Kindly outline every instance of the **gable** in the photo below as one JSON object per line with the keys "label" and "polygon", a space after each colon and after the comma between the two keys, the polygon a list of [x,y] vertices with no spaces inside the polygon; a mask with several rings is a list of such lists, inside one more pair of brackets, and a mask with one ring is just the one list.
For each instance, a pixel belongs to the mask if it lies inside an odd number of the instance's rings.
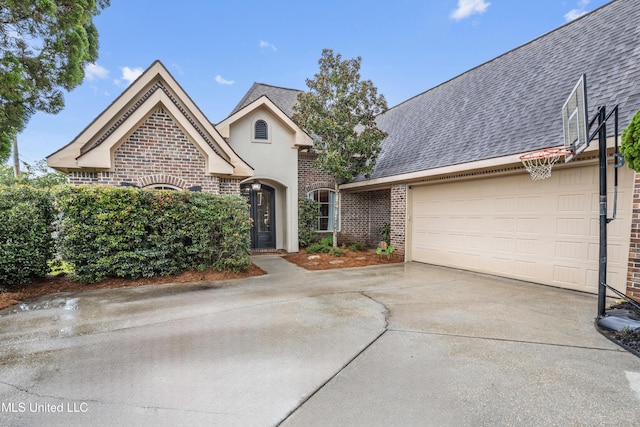
{"label": "gable", "polygon": [[187,169],[189,173],[181,173],[180,176],[191,175],[191,181],[195,181],[197,176],[206,172],[206,157],[199,149],[197,144],[192,143],[187,134],[183,132],[173,118],[163,107],[159,106],[136,130],[121,143],[113,148],[113,164],[120,171],[129,170],[131,174],[146,176],[160,171],[180,168]]}
{"label": "gable", "polygon": [[313,144],[311,137],[294,123],[293,120],[265,95],[260,96],[260,97],[233,114],[218,124],[216,128],[221,135],[225,138],[229,138],[231,133],[231,127],[244,120],[248,117],[251,117],[258,113],[268,114],[268,116],[293,135],[292,143],[291,147],[311,147]]}
{"label": "gable", "polygon": [[80,134],[69,144],[46,158],[49,166],[59,170],[66,171],[88,169],[113,170],[113,155],[116,148],[121,144],[157,109],[161,108],[169,114],[174,122],[205,157],[207,175],[215,175],[245,177],[252,176],[252,169],[228,145],[159,61],[157,61]]}

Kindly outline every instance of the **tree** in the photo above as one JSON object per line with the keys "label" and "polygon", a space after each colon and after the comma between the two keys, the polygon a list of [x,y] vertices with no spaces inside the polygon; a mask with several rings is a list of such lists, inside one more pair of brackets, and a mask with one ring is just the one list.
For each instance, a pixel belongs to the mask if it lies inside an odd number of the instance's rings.
{"label": "tree", "polygon": [[45,160],[41,160],[32,165],[23,162],[23,170],[17,179],[14,175],[14,170],[9,166],[0,163],[0,186],[26,185],[41,189],[54,187],[54,186],[68,183],[68,176],[62,172],[56,171],[48,167]]}
{"label": "tree", "polygon": [[624,156],[625,160],[630,168],[636,171],[640,171],[640,109],[633,117],[628,127],[622,132],[622,141],[620,150]]}
{"label": "tree", "polygon": [[87,64],[95,62],[98,56],[98,34],[92,19],[110,4],[110,0],[2,0],[0,6],[0,157],[7,151],[6,146],[24,127],[34,113],[40,111],[56,114],[65,106],[62,90],[69,91],[81,83],[84,77],[84,68]]}
{"label": "tree", "polygon": [[293,120],[308,133],[315,136],[321,141],[317,143],[319,154],[315,164],[334,179],[336,196],[336,203],[334,203],[333,245],[337,247],[337,233],[339,185],[352,180],[359,175],[367,176],[372,172],[381,149],[381,142],[387,134],[376,127],[375,116],[387,110],[387,104],[383,95],[378,95],[377,89],[370,80],[362,80],[360,75],[361,57],[344,61],[339,53],[334,55],[332,49],[324,49],[319,62],[319,72],[311,79],[305,80],[310,91],[299,94],[294,110]]}

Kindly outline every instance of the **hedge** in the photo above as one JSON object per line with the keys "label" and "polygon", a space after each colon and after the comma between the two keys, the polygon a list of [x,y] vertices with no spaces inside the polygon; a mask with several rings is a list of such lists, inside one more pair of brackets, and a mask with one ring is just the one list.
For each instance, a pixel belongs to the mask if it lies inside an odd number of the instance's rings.
{"label": "hedge", "polygon": [[245,198],[238,196],[174,191],[148,190],[120,187],[79,186],[64,188],[57,193],[57,202],[61,215],[59,227],[58,248],[60,256],[74,268],[74,279],[86,282],[96,282],[108,277],[124,277],[133,278],[177,274],[189,269],[246,270],[250,264],[250,220]]}
{"label": "hedge", "polygon": [[0,187],[0,285],[26,284],[37,278],[43,277],[49,272],[48,262],[53,258],[54,246],[52,235],[55,213],[49,191],[20,185],[8,187]]}

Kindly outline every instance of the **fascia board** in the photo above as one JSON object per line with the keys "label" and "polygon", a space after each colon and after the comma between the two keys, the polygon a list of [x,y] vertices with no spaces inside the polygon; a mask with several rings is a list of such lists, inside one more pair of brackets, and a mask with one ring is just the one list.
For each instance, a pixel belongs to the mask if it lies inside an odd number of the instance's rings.
{"label": "fascia board", "polygon": [[[521,164],[520,156],[525,153],[516,154],[454,165],[402,174],[339,185],[341,190],[365,190],[370,188],[383,187],[388,187],[393,184],[405,183],[409,183],[437,176],[452,175],[464,172],[468,172],[477,171],[485,169],[494,169]],[[597,153],[598,148],[598,144],[596,140],[591,146],[584,151],[584,155]],[[607,147],[612,149],[615,145],[615,138],[610,136],[607,140]]]}
{"label": "fascia board", "polygon": [[81,167],[104,169],[113,169],[114,154],[116,150],[127,137],[136,130],[143,121],[160,105],[171,115],[174,121],[192,141],[205,158],[206,162],[206,170],[208,174],[217,175],[234,175],[234,166],[214,151],[202,137],[199,133],[190,131],[192,127],[190,123],[186,123],[183,115],[163,91],[156,91],[145,103],[150,107],[144,108],[138,108],[126,121],[132,124],[127,127],[125,122],[117,129],[101,144],[78,158],[77,165]]}
{"label": "fascia board", "polygon": [[299,127],[275,104],[265,95],[262,96],[234,114],[225,119],[216,126],[217,130],[223,138],[229,138],[231,125],[261,107],[267,108],[276,118],[294,133],[294,147],[309,147],[313,146],[313,141],[311,137]]}

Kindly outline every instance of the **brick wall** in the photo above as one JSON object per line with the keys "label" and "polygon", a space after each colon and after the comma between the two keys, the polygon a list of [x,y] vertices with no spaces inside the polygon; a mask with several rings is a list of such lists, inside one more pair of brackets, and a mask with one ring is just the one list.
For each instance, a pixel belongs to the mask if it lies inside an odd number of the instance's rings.
{"label": "brick wall", "polygon": [[198,186],[205,192],[220,194],[240,194],[239,180],[206,175],[205,159],[196,147],[162,108],[158,108],[138,129],[121,144],[114,154],[114,170],[107,172],[73,172],[70,176],[71,184],[103,184],[119,186],[123,181],[142,187],[159,184],[165,184],[182,189]]}
{"label": "brick wall", "polygon": [[[341,192],[341,230],[338,235],[339,244],[363,243],[370,246],[377,246],[381,239],[380,229],[383,224],[390,221],[390,193],[388,189],[363,192]],[[334,181],[329,175],[313,166],[315,158],[314,154],[300,152],[298,163],[298,194],[300,198],[306,197],[309,192],[315,189],[322,188],[334,189]]]}
{"label": "brick wall", "polygon": [[333,178],[319,168],[315,168],[314,165],[315,155],[307,152],[299,152],[298,161],[298,198],[305,198],[310,191],[320,188],[327,188],[334,189],[335,186]]}
{"label": "brick wall", "polygon": [[630,241],[628,265],[627,286],[627,295],[635,299],[640,301],[640,174],[635,173],[634,180],[633,200],[631,224]]}
{"label": "brick wall", "polygon": [[383,239],[380,230],[383,224],[390,222],[390,192],[388,189],[354,193],[342,193],[342,227],[340,235],[340,242],[348,245],[354,243],[363,243],[374,248]]}
{"label": "brick wall", "polygon": [[391,204],[390,202],[391,210],[390,218],[391,230],[391,245],[393,245],[397,254],[404,254],[405,249],[406,229],[406,219],[407,187],[403,184],[396,184],[391,186]]}

